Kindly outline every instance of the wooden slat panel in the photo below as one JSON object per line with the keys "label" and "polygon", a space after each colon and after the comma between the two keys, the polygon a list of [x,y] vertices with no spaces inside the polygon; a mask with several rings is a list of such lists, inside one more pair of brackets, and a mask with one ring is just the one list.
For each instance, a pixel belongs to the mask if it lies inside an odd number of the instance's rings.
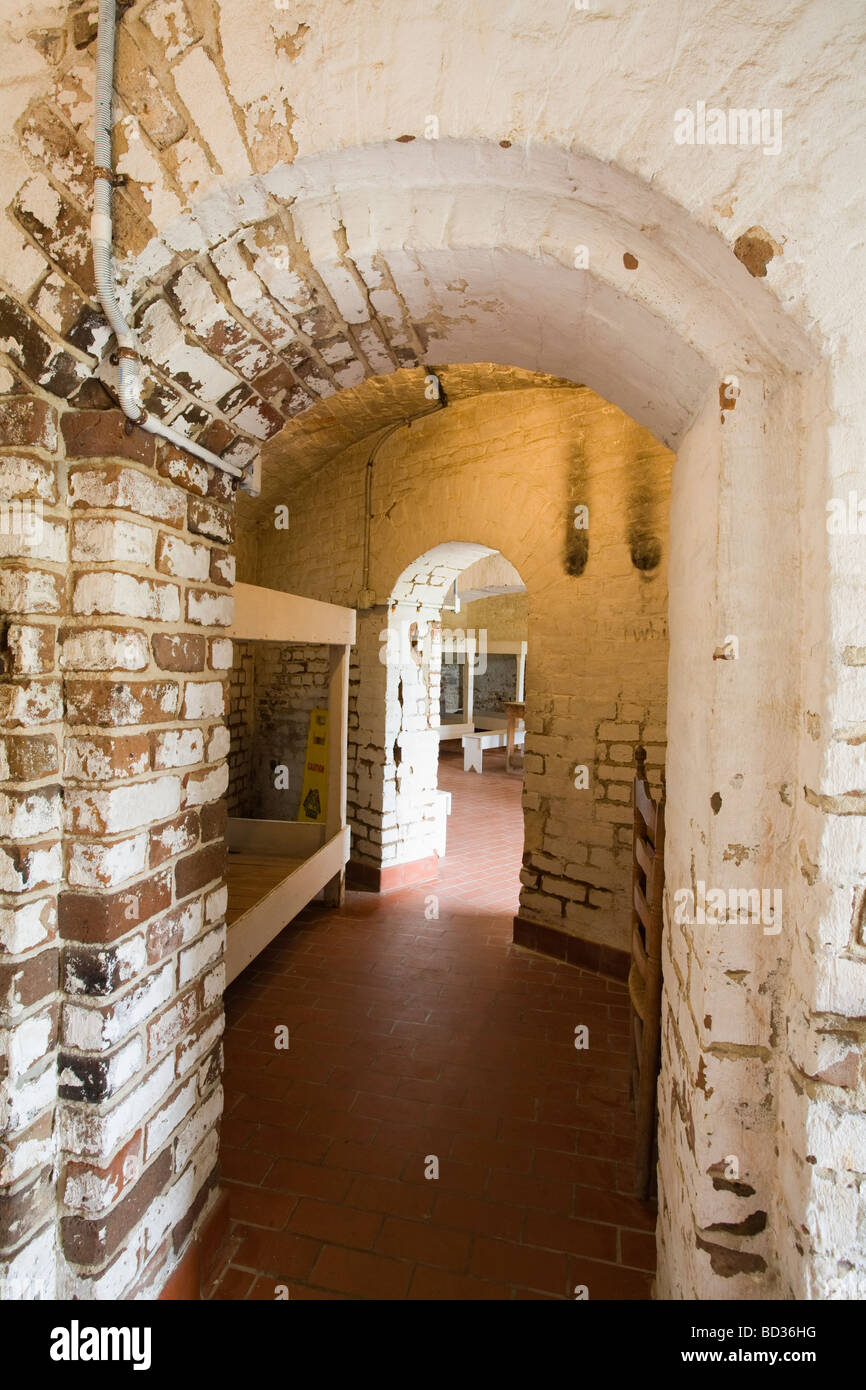
{"label": "wooden slat panel", "polygon": [[633,1015],[642,1022],[645,1015],[645,986],[636,970],[632,968],[629,973],[627,985]]}
{"label": "wooden slat panel", "polygon": [[634,848],[635,850],[635,856],[646,878],[648,886],[651,881],[655,857],[652,849],[648,842],[638,836],[635,840]]}
{"label": "wooden slat panel", "polygon": [[635,783],[635,798],[636,806],[648,829],[651,840],[655,842],[657,818],[656,806],[649,795],[645,784],[636,778]]}
{"label": "wooden slat panel", "polygon": [[637,925],[634,925],[632,936],[632,959],[643,978],[646,973],[647,955]]}
{"label": "wooden slat panel", "polygon": [[635,884],[633,895],[634,906],[645,929],[649,930],[650,924],[650,909],[645,897],[639,886]]}
{"label": "wooden slat panel", "polygon": [[637,1065],[637,1080],[633,1087],[636,1122],[635,1145],[635,1194],[645,1200],[652,1190],[656,1150],[656,1080],[659,1064],[661,974],[658,953],[662,925],[660,896],[663,885],[665,811],[663,795],[659,806],[654,802],[644,774],[643,750],[638,749],[635,756],[639,771],[634,783],[633,896],[631,967],[628,981],[632,1012],[632,1033]]}

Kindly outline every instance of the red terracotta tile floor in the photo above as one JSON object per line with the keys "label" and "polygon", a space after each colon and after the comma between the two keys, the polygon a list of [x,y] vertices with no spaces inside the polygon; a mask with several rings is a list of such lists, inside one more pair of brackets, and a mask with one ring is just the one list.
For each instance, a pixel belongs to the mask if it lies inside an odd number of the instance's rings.
{"label": "red terracotta tile floor", "polygon": [[[225,1259],[209,1293],[217,1299],[275,1299],[280,1284],[297,1299],[571,1299],[583,1284],[591,1299],[647,1299],[654,1266],[654,1208],[630,1196],[633,1129],[627,1074],[628,1012],[624,986],[511,944],[522,849],[521,778],[504,771],[504,750],[485,754],[483,775],[463,772],[460,754],[442,751],[439,785],[453,792],[447,851],[437,882],[384,895],[349,893],[344,908],[310,907],[227,990],[222,1175],[230,1196],[232,1227]],[[589,1049],[574,1048],[574,1029],[588,1025]],[[276,1050],[274,1031],[289,1028],[289,1050]],[[438,1177],[425,1177],[429,1156],[438,1158]]]}

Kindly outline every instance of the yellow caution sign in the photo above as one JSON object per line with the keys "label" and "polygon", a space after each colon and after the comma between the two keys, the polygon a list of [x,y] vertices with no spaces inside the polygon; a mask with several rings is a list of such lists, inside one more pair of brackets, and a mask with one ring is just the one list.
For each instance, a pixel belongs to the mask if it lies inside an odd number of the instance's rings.
{"label": "yellow caution sign", "polygon": [[305,766],[298,818],[302,822],[325,822],[327,813],[328,726],[328,709],[314,709],[311,713],[307,745]]}

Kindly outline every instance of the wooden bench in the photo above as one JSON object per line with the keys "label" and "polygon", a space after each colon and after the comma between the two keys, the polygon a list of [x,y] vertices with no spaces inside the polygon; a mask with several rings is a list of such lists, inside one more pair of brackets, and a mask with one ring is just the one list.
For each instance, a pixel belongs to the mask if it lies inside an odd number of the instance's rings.
{"label": "wooden bench", "polygon": [[[506,729],[497,728],[488,730],[476,730],[473,734],[464,735],[461,740],[464,752],[464,771],[474,770],[480,774],[483,770],[482,763],[484,749],[507,747],[508,737]],[[515,735],[515,741],[522,743],[525,734],[525,730],[518,730]]]}

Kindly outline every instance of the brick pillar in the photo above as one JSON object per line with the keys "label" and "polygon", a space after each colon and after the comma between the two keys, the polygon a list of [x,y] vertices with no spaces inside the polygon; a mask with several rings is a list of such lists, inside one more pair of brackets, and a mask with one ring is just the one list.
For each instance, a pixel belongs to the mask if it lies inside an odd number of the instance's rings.
{"label": "brick pillar", "polygon": [[394,792],[393,811],[385,804],[381,838],[383,865],[390,859],[396,864],[431,860],[436,852],[435,796],[438,784],[439,708],[442,654],[440,606],[435,604],[398,604],[389,611],[389,629],[394,639],[395,663],[389,664],[384,773],[386,784],[393,778]]}
{"label": "brick pillar", "polygon": [[66,555],[66,526],[58,514],[58,412],[40,396],[23,393],[0,400],[0,776],[0,1299],[52,1299],[56,1290],[54,1206],[52,1188],[58,1008],[57,884],[62,872],[59,745],[62,728],[62,695],[57,666],[57,635],[66,600],[62,566]]}
{"label": "brick pillar", "polygon": [[232,644],[220,634],[231,619],[232,486],[229,479],[138,430],[127,436],[119,411],[68,411],[60,421],[65,445],[70,559],[65,586],[66,616],[58,638],[64,693],[63,785],[64,881],[58,904],[61,948],[57,1185],[59,1246],[64,1258],[62,1294],[87,1299],[156,1295],[215,1194],[219,1120],[226,891],[223,882],[228,739],[226,703]]}
{"label": "brick pillar", "polygon": [[[434,811],[439,752],[438,724],[441,660],[441,640],[438,605],[392,604],[386,617],[379,612],[359,615],[354,689],[357,697],[350,718],[349,818],[352,825],[353,860],[359,864],[376,866],[380,887],[392,887],[403,881],[401,865],[423,865],[424,878],[435,877],[436,827]],[[416,622],[423,631],[415,661],[410,651],[409,634]]]}
{"label": "brick pillar", "polygon": [[[665,930],[663,946],[662,1072],[659,1089],[659,1298],[782,1299],[792,1296],[780,1273],[778,1219],[780,1121],[788,1023],[784,993],[798,954],[805,916],[794,909],[801,872],[795,854],[794,814],[802,775],[798,767],[799,692],[791,671],[799,643],[799,610],[788,598],[800,582],[798,495],[785,485],[794,468],[787,425],[801,410],[794,390],[771,391],[761,378],[741,374],[736,411],[724,422],[712,395],[680,448],[672,495],[669,728],[672,732],[667,769]],[[757,893],[775,915],[751,921],[742,894]],[[722,893],[721,909],[696,912],[699,885]],[[767,584],[767,556],[773,557],[775,583]],[[708,545],[694,518],[713,535]]]}
{"label": "brick pillar", "polygon": [[349,770],[347,780],[348,816],[351,827],[353,863],[377,869],[382,865],[382,834],[384,817],[394,809],[395,797],[393,767],[387,775],[385,769],[386,706],[388,698],[387,669],[380,656],[386,649],[388,621],[380,612],[362,612],[358,616],[354,666],[350,683],[349,746]]}

